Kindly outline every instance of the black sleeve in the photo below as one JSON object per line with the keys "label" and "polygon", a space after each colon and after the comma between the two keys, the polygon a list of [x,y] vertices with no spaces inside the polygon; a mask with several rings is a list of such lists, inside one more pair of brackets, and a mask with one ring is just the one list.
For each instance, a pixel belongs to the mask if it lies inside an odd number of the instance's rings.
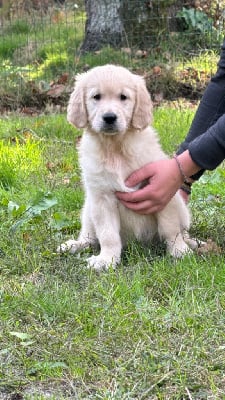
{"label": "black sleeve", "polygon": [[212,170],[216,168],[225,158],[225,114],[220,117],[216,123],[212,126],[203,134],[199,136],[189,144],[188,148],[190,153],[191,157],[195,163],[205,170]]}
{"label": "black sleeve", "polygon": [[[199,146],[203,146],[206,139],[206,143],[207,147],[210,142],[210,146],[215,142],[215,148],[216,154],[220,141],[220,133],[211,133],[215,130],[211,130],[207,133],[209,128],[214,125],[219,118],[225,113],[225,39],[224,41],[221,53],[220,59],[218,64],[218,68],[216,73],[211,79],[204,93],[194,118],[192,123],[188,134],[183,143],[181,144],[177,154],[181,153],[190,147],[190,143],[202,134],[202,138],[199,141]],[[198,179],[204,171],[204,169],[192,177],[195,179]],[[219,135],[219,139],[207,139],[212,136],[216,136]],[[221,128],[218,128],[220,132]]]}

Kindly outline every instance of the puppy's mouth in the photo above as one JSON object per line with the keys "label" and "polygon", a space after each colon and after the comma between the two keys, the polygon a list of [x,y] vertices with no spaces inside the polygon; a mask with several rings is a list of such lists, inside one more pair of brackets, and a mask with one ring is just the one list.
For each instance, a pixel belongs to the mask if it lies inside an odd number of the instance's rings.
{"label": "puppy's mouth", "polygon": [[106,112],[102,117],[102,121],[101,132],[107,135],[115,135],[119,133],[118,125],[117,120],[118,118],[116,114],[112,112]]}
{"label": "puppy's mouth", "polygon": [[116,126],[112,126],[110,127],[106,125],[103,125],[101,129],[101,133],[105,134],[106,135],[112,135],[110,136],[118,134],[119,132],[118,128]]}

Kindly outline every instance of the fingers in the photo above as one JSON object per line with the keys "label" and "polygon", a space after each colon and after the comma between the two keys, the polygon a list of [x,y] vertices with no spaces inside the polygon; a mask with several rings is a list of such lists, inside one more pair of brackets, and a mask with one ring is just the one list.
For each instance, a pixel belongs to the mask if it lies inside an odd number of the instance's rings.
{"label": "fingers", "polygon": [[127,208],[139,214],[139,215],[143,215],[152,214],[161,211],[163,208],[161,204],[155,204],[149,201],[138,202],[136,203],[132,202],[128,202],[121,200],[121,203]]}
{"label": "fingers", "polygon": [[148,185],[143,188],[139,190],[132,192],[116,192],[116,195],[119,200],[131,203],[143,202],[144,201],[145,201],[147,197],[148,199],[149,185]]}
{"label": "fingers", "polygon": [[141,215],[144,215],[158,212],[162,210],[163,208],[161,201],[157,201],[157,195],[156,198],[152,194],[152,190],[150,189],[150,185],[148,185],[142,189],[138,190],[138,191],[126,193],[124,192],[116,192],[116,196],[125,207]]}
{"label": "fingers", "polygon": [[126,182],[125,182],[128,187],[132,187],[135,186],[146,179],[150,179],[153,174],[153,171],[150,164],[147,164],[138,170],[134,171],[127,179]]}

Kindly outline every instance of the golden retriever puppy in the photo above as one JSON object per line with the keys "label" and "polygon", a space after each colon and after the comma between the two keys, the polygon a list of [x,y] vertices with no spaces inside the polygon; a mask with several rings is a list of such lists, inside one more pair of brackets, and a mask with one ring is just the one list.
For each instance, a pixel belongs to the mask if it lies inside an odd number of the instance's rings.
{"label": "golden retriever puppy", "polygon": [[190,222],[189,212],[181,196],[177,193],[162,211],[153,215],[140,215],[124,207],[115,196],[115,191],[131,191],[125,185],[126,178],[135,170],[147,163],[167,158],[160,146],[156,132],[150,125],[152,118],[152,103],[143,78],[132,73],[122,66],[107,65],[94,68],[86,73],[77,76],[75,87],[68,105],[68,121],[78,128],[85,128],[79,147],[79,156],[85,193],[85,201],[82,214],[82,228],[77,240],[69,240],[58,247],[58,253],[67,251],[74,253],[84,248],[100,244],[100,254],[91,256],[88,260],[88,266],[98,270],[111,266],[115,266],[120,262],[122,249],[129,240],[135,239],[147,243],[157,235],[160,239],[165,241],[169,254],[175,257],[180,257],[190,250],[184,239],[184,231],[188,230]]}

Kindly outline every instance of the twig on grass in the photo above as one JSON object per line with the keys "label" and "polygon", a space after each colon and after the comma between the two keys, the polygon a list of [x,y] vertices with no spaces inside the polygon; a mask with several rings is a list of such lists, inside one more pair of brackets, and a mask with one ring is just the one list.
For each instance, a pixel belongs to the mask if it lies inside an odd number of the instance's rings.
{"label": "twig on grass", "polygon": [[189,390],[186,386],[185,389],[187,393],[189,400],[193,400],[193,399]]}
{"label": "twig on grass", "polygon": [[144,399],[153,389],[165,380],[174,373],[172,372],[174,371],[170,371],[167,373],[160,379],[152,385],[144,392],[142,394],[140,397],[140,400]]}

